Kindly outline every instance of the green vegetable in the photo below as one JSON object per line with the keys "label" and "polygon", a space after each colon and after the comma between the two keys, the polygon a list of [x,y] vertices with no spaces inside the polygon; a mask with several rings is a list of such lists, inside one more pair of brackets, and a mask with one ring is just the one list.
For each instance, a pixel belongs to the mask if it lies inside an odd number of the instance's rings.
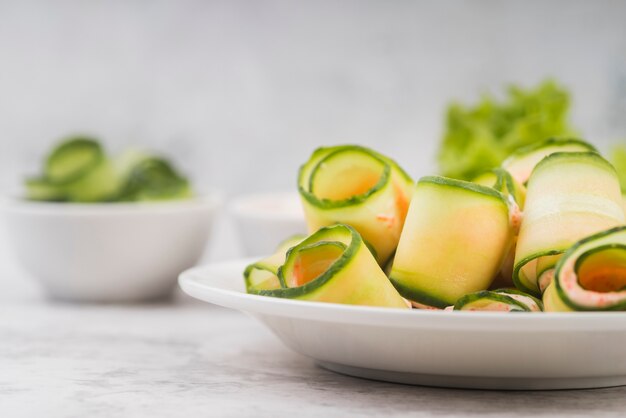
{"label": "green vegetable", "polygon": [[413,190],[413,181],[393,160],[368,148],[352,145],[318,148],[300,169],[298,180],[298,187],[309,230],[313,232],[324,226],[340,223],[346,224],[356,229],[373,248],[380,264],[384,265],[391,256],[397,245],[404,222]]}
{"label": "green vegetable", "polygon": [[541,301],[530,295],[515,289],[498,289],[491,291],[481,291],[465,295],[456,302],[454,306],[454,310],[467,311],[496,311],[519,312],[540,312],[544,309]]}
{"label": "green vegetable", "polygon": [[296,245],[307,237],[299,234],[287,239],[280,243],[274,254],[268,257],[247,266],[244,272],[244,279],[247,292],[253,294],[257,293],[262,290],[266,290],[277,289],[281,287],[280,281],[278,277],[278,269],[284,263],[287,251],[292,247]]}
{"label": "green vegetable", "polygon": [[621,186],[622,193],[626,195],[626,146],[618,146],[613,149],[612,161],[615,168],[618,174],[619,179]]}
{"label": "green vegetable", "polygon": [[46,161],[45,166],[45,177],[49,183],[58,185],[71,183],[82,178],[104,161],[105,156],[101,146],[94,138],[78,137],[69,139],[61,143],[51,152]]}
{"label": "green vegetable", "polygon": [[25,186],[29,200],[59,202],[66,201],[67,199],[66,193],[57,186],[51,183],[45,178],[27,178],[25,181]]}
{"label": "green vegetable", "polygon": [[476,106],[466,106],[456,103],[451,105],[447,111],[445,132],[439,153],[439,165],[443,176],[470,180],[483,172],[500,165],[505,158],[518,148],[550,137],[569,136],[575,133],[568,121],[568,114],[570,101],[568,92],[552,81],[545,81],[534,89],[527,90],[514,86],[509,87],[507,100],[500,102],[489,96],[484,97]]}
{"label": "green vegetable", "polygon": [[626,226],[619,226],[593,235],[583,239],[572,246],[563,256],[557,266],[554,280],[544,294],[544,303],[547,311],[565,312],[570,311],[626,311]]}
{"label": "green vegetable", "polygon": [[346,225],[337,224],[322,228],[289,250],[284,263],[278,271],[281,287],[277,289],[259,290],[256,293],[261,295],[311,301],[408,309],[408,305],[392,285],[356,230]]}
{"label": "green vegetable", "polygon": [[390,275],[390,279],[402,296],[421,305],[442,308],[453,304],[461,297],[469,293],[487,289],[498,272],[512,244],[515,229],[511,225],[508,199],[501,193],[491,188],[468,182],[438,177],[423,177],[417,184],[395,256]]}
{"label": "green vegetable", "polygon": [[191,197],[192,193],[187,179],[181,176],[173,167],[170,163],[163,159],[154,157],[150,157],[141,161],[131,170],[119,195],[117,200],[126,201],[145,201],[160,200],[183,199]]}
{"label": "green vegetable", "polygon": [[508,171],[514,179],[523,184],[526,184],[534,168],[541,160],[547,156],[557,152],[597,152],[596,148],[590,144],[580,139],[560,138],[550,138],[521,148],[512,153],[502,164],[502,167]]}
{"label": "green vegetable", "polygon": [[188,180],[176,171],[170,163],[164,159],[137,152],[128,152],[115,159],[108,158],[97,139],[83,137],[68,138],[56,146],[45,160],[43,174],[25,180],[26,195],[28,199],[41,201],[102,202],[185,199],[192,195]]}
{"label": "green vegetable", "polygon": [[507,170],[500,168],[495,168],[484,173],[473,179],[472,182],[478,184],[488,187],[490,187],[500,192],[506,197],[512,199],[517,204],[520,209],[524,208],[526,190],[524,186],[517,181]]}
{"label": "green vegetable", "polygon": [[517,288],[539,297],[551,282],[556,264],[563,254],[579,239],[602,230],[625,223],[625,215],[623,210],[619,185],[614,168],[596,152],[558,152],[545,157],[534,169],[528,183],[526,205],[517,243],[513,279]]}

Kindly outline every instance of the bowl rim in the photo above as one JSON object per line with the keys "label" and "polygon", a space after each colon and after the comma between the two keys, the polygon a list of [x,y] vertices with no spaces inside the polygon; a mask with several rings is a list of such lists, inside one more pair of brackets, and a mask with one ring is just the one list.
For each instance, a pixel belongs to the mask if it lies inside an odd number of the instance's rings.
{"label": "bowl rim", "polygon": [[215,190],[211,190],[188,199],[164,201],[120,202],[99,202],[95,203],[81,202],[59,202],[31,201],[19,196],[0,196],[0,212],[9,213],[53,215],[64,215],[68,214],[79,215],[105,215],[150,212],[170,212],[196,210],[213,210],[221,206],[223,200],[221,193]]}

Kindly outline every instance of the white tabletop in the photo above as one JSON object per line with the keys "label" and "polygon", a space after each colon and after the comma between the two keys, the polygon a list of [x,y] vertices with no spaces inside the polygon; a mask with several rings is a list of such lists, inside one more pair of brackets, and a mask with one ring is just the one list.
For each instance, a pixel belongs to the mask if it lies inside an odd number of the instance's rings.
{"label": "white tabletop", "polygon": [[48,300],[42,295],[38,286],[13,264],[5,248],[0,245],[0,393],[0,417],[161,417],[206,415],[223,417],[334,416],[439,416],[490,415],[495,417],[524,416],[623,416],[626,409],[626,387],[599,390],[542,392],[498,392],[451,390],[400,385],[356,379],[328,372],[317,367],[308,359],[291,352],[257,322],[242,314],[194,301],[179,293],[171,301],[157,304],[121,306],[67,304]]}

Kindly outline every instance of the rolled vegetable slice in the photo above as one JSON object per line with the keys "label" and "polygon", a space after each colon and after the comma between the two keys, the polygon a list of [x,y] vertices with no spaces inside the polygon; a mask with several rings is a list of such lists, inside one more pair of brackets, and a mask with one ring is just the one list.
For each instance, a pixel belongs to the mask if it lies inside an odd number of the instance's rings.
{"label": "rolled vegetable slice", "polygon": [[509,172],[501,168],[496,168],[481,174],[471,182],[492,188],[500,192],[504,195],[511,198],[517,204],[520,209],[524,207],[526,191],[525,187],[516,180],[513,177]]}
{"label": "rolled vegetable slice", "polygon": [[50,154],[45,163],[43,178],[36,183],[28,180],[26,184],[28,198],[39,200],[66,200],[78,202],[91,202],[109,199],[116,191],[116,184],[109,180],[114,174],[112,165],[106,157],[102,148],[94,138],[78,137],[66,140],[56,147]]}
{"label": "rolled vegetable slice", "polygon": [[59,202],[66,201],[67,197],[62,188],[51,183],[44,178],[29,178],[25,180],[26,194],[26,198],[30,200]]}
{"label": "rolled vegetable slice", "polygon": [[514,239],[510,249],[506,256],[499,274],[491,286],[504,287],[513,286],[512,276],[515,256],[515,244],[521,221],[521,211],[524,207],[526,194],[526,188],[512,177],[510,173],[501,168],[496,168],[478,176],[472,182],[492,188],[502,193],[509,201],[511,218],[514,228]]}
{"label": "rolled vegetable slice", "polygon": [[306,163],[300,168],[298,184],[309,231],[313,232],[322,227],[338,223],[343,223],[354,227],[375,250],[377,259],[380,265],[384,265],[396,248],[402,229],[413,190],[413,181],[394,161],[370,149],[358,146],[347,145],[317,149]]}
{"label": "rolled vegetable slice", "polygon": [[499,289],[491,291],[481,291],[463,296],[454,304],[454,310],[469,311],[493,311],[516,312],[540,312],[544,309],[541,301],[532,296],[515,289]]}
{"label": "rolled vegetable slice", "polygon": [[546,310],[553,311],[626,311],[626,224],[618,227],[603,231],[583,239],[570,248],[563,256],[557,266],[554,280],[544,295]]}
{"label": "rolled vegetable slice", "polygon": [[516,181],[522,184],[526,183],[530,177],[532,172],[535,167],[544,157],[557,152],[597,152],[596,148],[590,144],[579,139],[550,138],[544,141],[538,142],[519,149],[515,152],[502,163],[502,167],[510,173]]}
{"label": "rolled vegetable slice", "polygon": [[288,253],[285,262],[278,271],[282,289],[262,290],[258,294],[276,297],[323,302],[385,307],[408,308],[406,303],[389,281],[356,230],[346,225],[339,224],[322,228],[291,249]]}
{"label": "rolled vegetable slice", "polygon": [[494,189],[463,181],[437,177],[423,177],[417,184],[396,254],[390,276],[390,280],[404,297],[420,305],[442,308],[453,304],[464,295],[488,288],[494,278],[511,246],[514,230],[510,220],[509,205],[505,196]]}
{"label": "rolled vegetable slice", "polygon": [[147,157],[138,161],[129,171],[127,175],[120,180],[123,184],[117,198],[118,200],[127,201],[149,201],[179,199],[190,198],[193,194],[188,180],[177,171],[169,162],[164,159],[156,157]]}
{"label": "rolled vegetable slice", "polygon": [[94,139],[85,137],[78,137],[69,139],[61,143],[51,152],[46,161],[45,166],[45,177],[49,183],[58,185],[67,184],[78,180],[86,175],[99,165],[105,158],[104,152],[98,141]]}
{"label": "rolled vegetable slice", "polygon": [[626,211],[626,146],[622,145],[614,149],[612,155],[612,162],[617,171],[621,186],[622,192],[622,197],[624,210]]}
{"label": "rolled vegetable slice", "polygon": [[588,153],[555,153],[545,158],[538,164],[529,180],[524,215],[517,243],[513,279],[517,288],[537,296],[541,295],[552,279],[555,266],[562,254],[578,240],[591,234],[625,223],[625,215],[622,207],[619,185],[614,168],[598,154]]}
{"label": "rolled vegetable slice", "polygon": [[247,293],[257,293],[262,290],[276,289],[281,287],[280,281],[278,277],[278,270],[285,260],[287,251],[292,247],[296,245],[306,237],[302,235],[295,235],[280,243],[274,254],[262,260],[247,266],[244,272],[244,280],[246,287]]}

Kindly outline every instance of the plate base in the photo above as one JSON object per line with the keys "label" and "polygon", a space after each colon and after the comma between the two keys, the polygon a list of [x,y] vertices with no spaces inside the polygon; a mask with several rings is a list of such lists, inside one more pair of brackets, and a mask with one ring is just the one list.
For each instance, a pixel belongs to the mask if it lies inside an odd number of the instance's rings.
{"label": "plate base", "polygon": [[344,365],[330,362],[316,361],[317,365],[325,369],[338,373],[350,376],[381,381],[414,385],[449,388],[499,390],[552,390],[575,389],[605,388],[626,385],[626,376],[602,377],[564,378],[508,378],[488,377],[454,376],[424,374],[378,370]]}

